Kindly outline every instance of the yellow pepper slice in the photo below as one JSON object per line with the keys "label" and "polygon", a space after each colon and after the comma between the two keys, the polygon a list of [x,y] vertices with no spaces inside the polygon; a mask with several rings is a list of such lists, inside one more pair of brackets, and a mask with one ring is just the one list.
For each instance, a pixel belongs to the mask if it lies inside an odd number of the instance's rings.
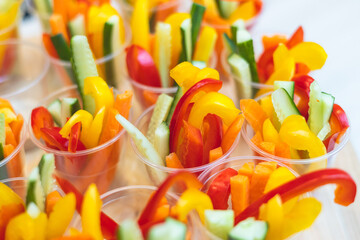
{"label": "yellow pepper slice", "polygon": [[175,207],[178,214],[178,219],[183,222],[186,222],[187,216],[190,211],[195,210],[197,211],[202,222],[204,223],[205,217],[205,210],[212,210],[213,206],[210,197],[206,194],[194,188],[189,188],[182,194],[177,203]]}
{"label": "yellow pepper slice", "polygon": [[308,198],[300,199],[296,204],[291,212],[284,217],[282,232],[282,239],[286,239],[290,236],[307,228],[311,226],[321,211],[321,203],[313,197]]}
{"label": "yellow pepper slice", "polygon": [[100,109],[94,118],[88,131],[83,133],[86,137],[85,136],[82,140],[82,141],[87,148],[92,148],[97,146],[99,141],[100,136],[103,128],[103,122],[105,115],[105,107],[104,107]]}
{"label": "yellow pepper slice", "polygon": [[1,108],[0,111],[0,113],[3,113],[5,117],[5,122],[8,124],[18,119],[17,118],[17,117],[13,111],[9,108]]}
{"label": "yellow pepper slice", "polygon": [[286,59],[290,56],[290,52],[287,47],[283,44],[281,42],[274,52],[273,57],[274,65],[274,69],[279,69],[285,63]]}
{"label": "yellow pepper slice", "polygon": [[216,41],[218,37],[217,33],[215,29],[209,26],[204,26],[201,32],[200,33],[198,41],[197,40],[193,59],[197,61],[203,61],[207,63],[212,55],[215,47]]}
{"label": "yellow pepper slice", "polygon": [[205,116],[210,113],[215,114],[222,118],[223,122],[228,126],[231,124],[240,112],[240,110],[236,108],[235,104],[233,102],[230,98],[223,94],[216,92],[209,92],[198,99],[193,106],[188,119],[189,124],[199,129],[201,128],[201,125]]}
{"label": "yellow pepper slice", "polygon": [[144,48],[148,53],[150,49],[149,42],[149,25],[148,21],[149,17],[148,14],[149,6],[148,0],[137,0],[135,4],[134,9],[131,20],[131,28],[133,37],[132,42],[134,44],[138,45],[143,48]]}
{"label": "yellow pepper slice", "polygon": [[76,202],[75,195],[72,193],[68,194],[59,200],[55,205],[52,211],[49,215],[46,234],[47,239],[57,238],[63,236],[74,215]]}
{"label": "yellow pepper slice", "polygon": [[164,22],[171,25],[171,61],[170,68],[172,68],[178,64],[179,58],[181,51],[182,47],[180,26],[182,22],[186,19],[190,18],[190,14],[186,13],[174,13],[169,16]]}
{"label": "yellow pepper slice", "polygon": [[276,68],[274,72],[267,81],[266,84],[273,85],[275,80],[276,82],[277,80],[286,81],[290,81],[294,75],[295,71],[295,61],[293,57],[290,56],[282,60],[282,64],[277,70]]}
{"label": "yellow pepper slice", "polygon": [[218,80],[220,79],[218,71],[212,68],[204,68],[197,72],[197,73],[194,77],[184,81],[182,84],[183,92],[185,92],[194,85],[198,82],[204,79],[209,78],[213,79]]}
{"label": "yellow pepper slice", "polygon": [[279,135],[277,131],[272,123],[268,117],[264,122],[263,125],[263,138],[265,142],[272,142],[276,144],[278,143],[280,139]]}
{"label": "yellow pepper slice", "polygon": [[256,14],[256,10],[254,2],[256,1],[244,1],[246,2],[241,2],[241,3],[238,7],[231,15],[229,19],[229,22],[232,23],[239,19],[248,20],[255,16]]}
{"label": "yellow pepper slice", "polygon": [[71,131],[71,129],[76,123],[81,122],[81,129],[82,127],[80,138],[82,142],[85,139],[87,131],[89,131],[89,129],[93,120],[93,116],[88,112],[84,110],[79,110],[73,114],[60,131],[60,135],[64,138],[68,138],[69,135]]}
{"label": "yellow pepper slice", "polygon": [[24,205],[24,204],[23,200],[19,197],[20,196],[13,191],[13,190],[3,183],[0,182],[0,208],[3,206],[11,204],[20,204]]}
{"label": "yellow pepper slice", "polygon": [[104,108],[108,109],[112,108],[114,104],[114,99],[113,95],[106,82],[100,77],[86,77],[84,81],[84,94],[89,95],[91,95],[95,101],[95,106],[96,104],[94,116],[95,115],[96,115],[100,109]]}
{"label": "yellow pepper slice", "polygon": [[180,87],[182,87],[186,81],[190,81],[195,78],[200,69],[194,66],[189,62],[182,62],[170,70],[170,77],[172,77]]}
{"label": "yellow pepper slice", "polygon": [[319,44],[312,42],[302,42],[293,47],[290,51],[291,56],[293,56],[295,60],[295,62],[302,63],[304,64],[312,70],[316,70],[322,68],[322,67],[325,63],[327,58],[327,55],[325,51]]}
{"label": "yellow pepper slice", "polygon": [[261,220],[267,221],[269,226],[268,233],[267,231],[266,239],[273,240],[278,240],[282,239],[280,234],[278,232],[282,232],[282,228],[284,220],[283,208],[281,198],[279,195],[276,195],[266,203],[265,208],[260,208],[261,211],[266,211],[261,213],[260,212]]}
{"label": "yellow pepper slice", "polygon": [[90,235],[92,237],[96,240],[102,240],[103,238],[100,225],[100,214],[102,203],[100,196],[95,184],[91,184],[88,188],[84,196],[81,213],[82,221],[82,225],[83,233],[86,234]]}

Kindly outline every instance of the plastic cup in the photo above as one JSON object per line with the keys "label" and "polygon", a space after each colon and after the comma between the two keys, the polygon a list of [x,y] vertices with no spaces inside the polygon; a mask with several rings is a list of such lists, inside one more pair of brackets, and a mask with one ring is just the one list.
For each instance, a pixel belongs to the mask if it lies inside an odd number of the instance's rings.
{"label": "plastic cup", "polygon": [[[20,5],[18,10],[14,19],[9,19],[14,16],[7,16],[8,12],[0,13],[1,18],[2,17],[6,15],[7,20],[6,23],[0,23],[0,42],[5,41],[12,39],[16,39],[18,36],[18,23],[22,16],[20,9],[22,2],[22,0],[18,0],[16,3]],[[2,54],[3,50],[0,46],[0,60],[3,53]],[[13,4],[15,4],[15,1],[14,2]],[[11,12],[11,7],[10,10]]]}
{"label": "plastic cup", "polygon": [[0,180],[9,178],[22,177],[24,176],[25,172],[25,168],[24,164],[25,158],[25,154],[24,145],[27,139],[27,125],[25,120],[24,120],[18,144],[10,155],[4,159],[0,161]]}
{"label": "plastic cup", "polygon": [[[73,184],[80,192],[84,193],[87,188],[91,183],[95,183],[100,193],[103,193],[118,186],[121,179],[116,178],[119,176],[118,172],[119,162],[121,158],[122,148],[125,143],[125,130],[123,130],[113,138],[107,142],[96,147],[74,153],[56,150],[47,146],[43,140],[39,140],[35,137],[31,126],[31,122],[29,122],[29,131],[32,142],[45,152],[54,154],[55,158],[55,176],[59,178],[64,179]],[[39,106],[48,106],[54,99],[69,97],[75,97],[79,99],[82,105],[81,99],[77,91],[77,86],[72,86],[61,89],[39,103]],[[113,93],[117,93],[115,89]]]}
{"label": "plastic cup", "polygon": [[51,90],[51,82],[46,80],[49,67],[49,61],[45,53],[42,49],[35,45],[28,43],[15,40],[11,40],[0,43],[0,48],[5,50],[3,56],[0,55],[0,97],[8,100],[12,103],[14,108],[26,118],[29,116],[30,111],[38,101],[48,95]]}
{"label": "plastic cup", "polygon": [[[158,188],[152,186],[138,185],[133,186],[129,186],[115,189],[106,193],[101,196],[102,204],[102,211],[115,221],[116,223],[121,224],[125,220],[131,219],[136,220],[139,218],[141,213],[147,204],[148,200],[151,196]],[[197,226],[194,226],[193,223],[198,216],[192,212],[189,215],[187,223],[188,233],[189,231],[191,235],[191,239],[201,239],[198,231],[197,230]],[[170,207],[175,206],[178,198],[177,196],[173,194],[168,192],[165,196],[167,200]],[[76,228],[79,228],[81,225],[79,217],[74,222]]]}
{"label": "plastic cup", "polygon": [[[159,179],[154,177],[154,173],[158,173],[158,175],[166,176],[167,174],[175,172],[180,170],[184,170],[184,169],[171,168],[164,166],[159,165],[152,162],[140,153],[135,144],[132,140],[130,140],[133,148],[137,156],[145,165],[149,176],[152,181],[155,185],[159,185],[163,179]],[[240,139],[240,134],[235,140],[232,146],[222,157],[215,161],[201,166],[190,168],[186,168],[185,170],[195,174],[198,175],[200,174],[208,168],[214,165],[219,162],[221,162],[228,158],[234,150],[238,144]],[[152,106],[145,111],[138,119],[135,123],[135,125],[145,136],[147,131],[150,120],[153,112],[154,106]]]}
{"label": "plastic cup", "polygon": [[[135,81],[128,76],[127,78],[131,85],[134,91],[134,94],[140,106],[140,108],[142,112],[148,108],[149,107],[155,104],[157,99],[159,95],[164,94],[162,93],[172,96],[174,96],[177,90],[177,87],[170,87],[166,88],[158,87],[152,87]],[[210,68],[215,68],[216,66],[217,58],[215,54],[210,58],[208,66],[209,65]]]}
{"label": "plastic cup", "polygon": [[[279,157],[268,153],[264,151],[254,144],[251,140],[255,134],[254,130],[252,128],[249,123],[245,120],[242,130],[242,135],[244,139],[248,146],[252,149],[255,156],[261,156],[273,159],[286,165],[293,169],[299,174],[301,175],[312,171],[317,170],[324,168],[333,166],[333,164],[337,155],[344,147],[349,139],[350,135],[350,126],[344,135],[343,135],[339,144],[335,144],[334,148],[329,152],[321,157],[305,159],[292,159]],[[258,101],[262,98],[267,96],[272,93],[269,93],[254,99]]]}

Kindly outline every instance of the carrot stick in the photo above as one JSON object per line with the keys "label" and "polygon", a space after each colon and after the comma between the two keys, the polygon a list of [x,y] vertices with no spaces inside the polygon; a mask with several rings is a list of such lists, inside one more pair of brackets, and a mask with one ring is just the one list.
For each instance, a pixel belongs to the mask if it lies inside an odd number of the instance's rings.
{"label": "carrot stick", "polygon": [[4,155],[5,159],[7,157],[14,151],[15,147],[14,145],[10,144],[5,144],[7,145],[3,146]]}
{"label": "carrot stick", "polygon": [[53,13],[61,15],[64,23],[65,25],[68,21],[67,12],[66,7],[67,5],[65,1],[63,0],[53,0]]}
{"label": "carrot stick", "polygon": [[128,119],[130,110],[132,103],[133,92],[131,90],[127,90],[122,94],[118,94],[116,97],[115,104],[114,102],[114,107],[119,113],[121,115]]}
{"label": "carrot stick", "polygon": [[12,131],[12,130],[9,125],[6,124],[5,129],[6,134],[5,141],[6,144],[10,144],[14,146],[17,146],[17,142],[15,137]]}
{"label": "carrot stick", "polygon": [[166,162],[166,166],[172,168],[183,168],[183,167],[176,153],[172,152],[174,153],[170,153],[168,156],[167,155],[165,160]]}
{"label": "carrot stick", "polygon": [[209,161],[210,163],[220,158],[221,156],[222,158],[223,152],[223,151],[221,147],[219,147],[214,149],[213,149],[209,151]]}
{"label": "carrot stick", "polygon": [[237,175],[230,178],[231,198],[232,203],[232,207],[236,216],[246,208],[249,204],[249,190],[250,186],[249,179],[247,176],[239,175]]}
{"label": "carrot stick", "polygon": [[228,128],[224,136],[223,137],[221,145],[222,151],[225,153],[230,149],[239,133],[240,133],[244,120],[244,116],[241,114],[242,115],[238,115]]}
{"label": "carrot stick", "polygon": [[270,176],[273,171],[267,166],[261,165],[263,164],[257,164],[255,168],[254,173],[251,180],[250,187],[250,204],[255,201],[263,195],[265,187]]}
{"label": "carrot stick", "polygon": [[114,108],[113,108],[109,110],[106,118],[104,122],[104,126],[102,132],[100,136],[99,144],[102,144],[108,141],[113,138],[119,133],[121,128],[122,128],[118,121],[117,121],[115,117],[118,113],[119,114],[118,110]]}
{"label": "carrot stick", "polygon": [[53,208],[58,201],[62,198],[58,191],[54,191],[50,193],[46,196],[46,212],[48,215],[52,212]]}
{"label": "carrot stick", "polygon": [[45,48],[47,52],[51,57],[59,59],[57,58],[59,58],[55,48],[52,43],[51,38],[49,34],[44,33],[42,36],[43,43]]}
{"label": "carrot stick", "polygon": [[239,175],[247,176],[251,182],[251,180],[252,176],[254,172],[254,167],[255,167],[253,162],[248,162],[244,164],[238,171]]}
{"label": "carrot stick", "polygon": [[17,115],[17,120],[14,121],[9,124],[12,130],[13,134],[14,135],[17,142],[19,143],[20,139],[21,132],[24,121],[23,116],[20,114]]}
{"label": "carrot stick", "polygon": [[52,14],[49,21],[50,21],[50,23],[51,31],[52,35],[60,34],[61,33],[66,41],[69,43],[69,39],[65,24],[64,20],[62,16],[63,15],[57,14]]}

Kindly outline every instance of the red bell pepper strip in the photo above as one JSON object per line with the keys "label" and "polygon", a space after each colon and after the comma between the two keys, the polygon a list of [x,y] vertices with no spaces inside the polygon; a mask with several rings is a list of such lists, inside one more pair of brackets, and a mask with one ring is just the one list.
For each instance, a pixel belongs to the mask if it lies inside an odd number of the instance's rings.
{"label": "red bell pepper strip", "polygon": [[218,116],[214,114],[207,114],[203,120],[202,126],[203,148],[203,160],[202,165],[207,164],[209,161],[209,152],[213,149],[220,147],[221,145],[223,133],[223,126],[222,119]]}
{"label": "red bell pepper strip", "polygon": [[308,111],[309,107],[308,103],[309,103],[310,90],[310,86],[314,80],[313,78],[307,75],[299,75],[301,76],[296,76],[291,80],[295,82],[294,97],[294,101],[301,115],[305,117],[306,120],[308,117]]}
{"label": "red bell pepper strip", "polygon": [[293,34],[289,40],[287,41],[286,46],[289,48],[291,48],[304,41],[304,32],[302,26],[300,26]]}
{"label": "red bell pepper strip", "polygon": [[79,122],[74,125],[73,126],[71,129],[69,141],[68,147],[68,151],[71,152],[75,153],[77,149],[78,144],[80,136],[81,126],[81,122]]}
{"label": "red bell pepper strip", "polygon": [[210,197],[213,204],[214,209],[217,209],[224,210],[228,209],[228,200],[230,193],[230,178],[237,175],[238,173],[237,171],[232,168],[228,168],[223,171],[212,181],[207,192],[208,196]]}
{"label": "red bell pepper strip", "polygon": [[49,128],[41,128],[42,137],[48,147],[55,148],[62,151],[67,151],[68,147],[67,148],[68,143],[68,139],[62,137],[59,132],[62,129],[58,127],[51,127]]}
{"label": "red bell pepper strip", "polygon": [[54,127],[54,121],[51,115],[48,110],[44,107],[40,106],[42,107],[38,107],[32,110],[31,117],[31,124],[33,131],[34,134],[37,139],[40,139],[42,135],[41,128],[50,128]]}
{"label": "red bell pepper strip", "polygon": [[183,171],[179,171],[170,174],[166,179],[159,187],[157,191],[150,197],[146,206],[141,214],[139,218],[138,223],[140,227],[144,226],[148,223],[153,221],[157,210],[161,203],[161,201],[166,194],[169,189],[176,183],[181,182],[185,183],[187,188],[193,187],[192,188],[200,189],[202,187],[202,183],[196,178],[196,176],[189,172]]}
{"label": "red bell pepper strip", "polygon": [[170,132],[170,140],[169,138],[170,146],[170,152],[175,152],[178,145],[179,136],[180,134],[180,130],[183,124],[183,121],[187,111],[187,109],[193,97],[198,93],[203,91],[204,92],[219,91],[222,86],[222,82],[218,80],[208,79],[203,79],[194,85],[182,96],[177,104],[175,109],[169,126]]}
{"label": "red bell pepper strip", "polygon": [[155,64],[150,54],[144,49],[139,46],[135,45],[130,45],[126,50],[127,53],[126,58],[128,72],[131,78],[135,81],[148,86],[157,87],[161,87],[161,83],[160,76],[157,69]]}
{"label": "red bell pepper strip", "polygon": [[202,165],[203,155],[203,143],[201,134],[200,130],[190,124],[184,120],[183,122],[182,141],[178,149],[179,149],[177,154],[179,157],[182,164],[185,168],[197,167]]}
{"label": "red bell pepper strip", "polygon": [[341,132],[337,132],[333,134],[323,141],[324,145],[326,146],[326,150],[328,153],[332,151],[335,147],[336,143],[336,141],[340,133]]}
{"label": "red bell pepper strip", "polygon": [[256,217],[262,204],[266,203],[276,195],[279,194],[281,198],[283,203],[295,197],[300,195],[311,191],[321,186],[328,184],[336,184],[335,197],[334,202],[341,205],[346,206],[354,202],[356,194],[356,184],[349,174],[339,169],[330,169],[324,169],[308,173],[278,187],[265,194],[260,198],[254,202],[238,215],[236,216],[235,220],[235,224],[236,224],[245,219],[252,216]]}
{"label": "red bell pepper strip", "polygon": [[334,104],[333,109],[332,115],[333,114],[335,116],[339,123],[341,128],[341,130],[346,129],[349,127],[349,124],[346,113],[345,112],[338,104]]}
{"label": "red bell pepper strip", "polygon": [[[107,215],[105,213],[101,212],[100,216],[100,220],[101,228],[103,236],[107,239],[116,239],[116,232],[118,228],[118,224],[111,218]],[[73,192],[76,198],[76,209],[80,214],[81,210],[83,200],[83,196],[71,183],[64,179],[57,176],[55,176],[56,180],[63,191],[67,194]]]}

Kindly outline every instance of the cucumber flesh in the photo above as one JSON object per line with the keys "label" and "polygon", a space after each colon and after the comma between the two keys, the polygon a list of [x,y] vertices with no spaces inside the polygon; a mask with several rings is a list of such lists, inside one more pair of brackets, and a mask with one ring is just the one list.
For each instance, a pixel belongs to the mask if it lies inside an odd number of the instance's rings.
{"label": "cucumber flesh", "polygon": [[317,136],[322,142],[325,138],[326,140],[327,135],[329,134],[331,130],[331,127],[328,121],[327,123],[325,123],[324,127],[321,129]]}
{"label": "cucumber flesh", "polygon": [[291,98],[292,100],[294,97],[294,91],[295,83],[292,81],[275,81],[274,84],[274,90],[276,90],[280,88],[281,88],[285,89]]}
{"label": "cucumber flesh", "polygon": [[237,94],[239,98],[239,99],[243,99],[252,98],[253,93],[252,95],[251,76],[250,67],[246,60],[245,60],[237,54],[235,53],[234,53],[229,56],[228,61],[229,64],[231,69],[232,74],[235,76],[235,81]]}
{"label": "cucumber flesh", "polygon": [[239,223],[233,228],[229,234],[229,240],[264,240],[266,237],[268,229],[268,225],[267,222],[263,221],[258,221],[253,218],[249,218]]}
{"label": "cucumber flesh", "polygon": [[208,230],[215,235],[222,239],[227,239],[227,237],[229,233],[232,229],[234,225],[234,211],[232,210],[205,210],[205,225]]}
{"label": "cucumber flesh", "polygon": [[54,121],[57,125],[61,127],[62,126],[61,119],[61,101],[58,99],[55,100],[49,104],[47,108],[51,115]]}
{"label": "cucumber flesh", "polygon": [[60,59],[64,61],[70,61],[71,57],[71,52],[67,42],[66,41],[64,37],[60,32],[59,34],[58,34],[51,36],[51,40],[54,47]]}
{"label": "cucumber flesh", "polygon": [[6,126],[5,115],[4,113],[0,113],[0,145],[1,143],[3,147],[5,145],[6,135],[6,129],[5,131]]}
{"label": "cucumber flesh", "polygon": [[216,0],[219,1],[219,11],[222,17],[226,19],[228,19],[231,15],[237,8],[238,6],[238,2],[236,1],[230,1]]}
{"label": "cucumber flesh", "polygon": [[207,63],[203,61],[192,61],[192,65],[194,65],[194,66],[199,68],[200,69],[206,68],[207,67]]}
{"label": "cucumber flesh", "polygon": [[178,87],[177,92],[176,92],[168,114],[166,121],[167,124],[170,125],[171,119],[175,110],[177,104],[183,95],[183,91],[181,87]]}
{"label": "cucumber flesh", "polygon": [[293,115],[300,115],[300,114],[295,104],[285,89],[281,88],[273,92],[271,96],[273,105],[278,119],[282,125],[283,122],[288,116]]}
{"label": "cucumber flesh", "polygon": [[78,88],[83,100],[84,108],[86,110],[92,114],[94,114],[95,110],[95,102],[93,98],[89,95],[85,95],[83,90],[84,88],[84,82],[85,78],[90,77],[95,77],[99,76],[93,55],[88,42],[87,37],[79,35],[72,37],[70,44],[72,53],[71,63],[75,76],[77,82]]}
{"label": "cucumber flesh", "polygon": [[40,178],[44,193],[46,197],[53,189],[53,178],[52,176],[54,172],[55,168],[55,162],[54,155],[52,154],[44,154],[41,159],[39,165],[38,164]]}
{"label": "cucumber flesh", "polygon": [[63,98],[61,102],[61,125],[63,126],[66,124],[67,120],[67,118],[69,118],[77,111],[81,109],[79,101],[77,98]]}
{"label": "cucumber flesh", "polygon": [[150,120],[149,126],[147,132],[147,137],[152,144],[154,144],[154,141],[155,131],[162,122],[165,121],[169,113],[173,99],[173,98],[165,94],[161,94],[158,98],[154,108],[152,116]]}
{"label": "cucumber flesh", "polygon": [[171,59],[171,25],[169,24],[159,22],[156,26],[155,49],[155,55],[157,59],[155,59],[159,72],[161,80],[161,86],[165,88],[170,86],[169,85],[169,74]]}
{"label": "cucumber flesh", "polygon": [[193,53],[195,48],[196,43],[200,30],[201,25],[206,8],[202,5],[195,3],[193,3],[192,6],[191,13],[190,11],[191,17],[191,47]]}
{"label": "cucumber flesh", "polygon": [[[151,162],[156,165],[163,166],[165,166],[164,162],[159,155],[154,147],[145,136],[141,132],[125,118],[119,114],[115,116],[117,120],[123,127],[127,132],[134,142],[137,148],[141,154]],[[157,170],[151,167],[148,168],[148,169],[150,176],[156,185],[161,184],[162,182],[166,177],[166,173]]]}
{"label": "cucumber flesh", "polygon": [[238,52],[235,42],[226,34],[228,33],[223,33],[223,39],[224,45],[229,53],[238,53]]}
{"label": "cucumber flesh", "polygon": [[80,35],[86,35],[85,26],[85,20],[84,15],[80,14],[78,15],[68,23],[68,27],[70,31],[71,36]]}
{"label": "cucumber flesh", "polygon": [[309,127],[312,132],[316,135],[318,134],[323,127],[323,113],[322,109],[323,107],[322,98],[323,96],[321,92],[320,86],[314,81],[310,86],[309,108],[308,113],[309,113],[308,122]]}
{"label": "cucumber flesh", "polygon": [[186,238],[186,231],[187,229],[185,224],[171,218],[167,218],[164,223],[158,224],[152,227],[149,232],[147,240],[185,240]]}
{"label": "cucumber flesh", "polygon": [[37,205],[38,208],[42,211],[44,211],[45,205],[44,200],[45,202],[45,197],[43,188],[40,181],[39,168],[37,167],[33,169],[33,170],[30,174],[28,180],[27,190],[26,201],[26,206],[27,206],[32,202]]}
{"label": "cucumber flesh", "polygon": [[237,32],[241,30],[245,30],[246,29],[245,26],[245,22],[241,19],[239,19],[233,23],[230,28],[233,42],[236,43],[237,43]]}
{"label": "cucumber flesh", "polygon": [[191,32],[192,28],[191,19],[185,19],[182,23],[180,27],[182,42],[182,51],[184,56],[184,60],[187,61],[191,62],[192,58],[192,39]]}
{"label": "cucumber flesh", "polygon": [[136,221],[128,219],[127,219],[120,224],[117,234],[117,239],[120,240],[143,240],[143,237],[140,229]]}
{"label": "cucumber flesh", "polygon": [[34,219],[36,219],[39,215],[41,212],[39,208],[38,209],[37,205],[32,202],[31,202],[27,207],[26,211],[29,216]]}
{"label": "cucumber flesh", "polygon": [[34,0],[34,1],[36,8],[40,14],[46,16],[52,13],[52,7],[51,0]]}
{"label": "cucumber flesh", "polygon": [[155,132],[154,141],[154,146],[157,151],[162,159],[165,159],[168,154],[169,156],[169,143],[170,131],[168,125],[165,123],[167,122],[163,122],[156,128]]}
{"label": "cucumber flesh", "polygon": [[322,93],[322,102],[323,120],[323,128],[325,124],[328,123],[328,122],[330,118],[332,113],[335,100],[335,97],[330,94],[323,92]]}

